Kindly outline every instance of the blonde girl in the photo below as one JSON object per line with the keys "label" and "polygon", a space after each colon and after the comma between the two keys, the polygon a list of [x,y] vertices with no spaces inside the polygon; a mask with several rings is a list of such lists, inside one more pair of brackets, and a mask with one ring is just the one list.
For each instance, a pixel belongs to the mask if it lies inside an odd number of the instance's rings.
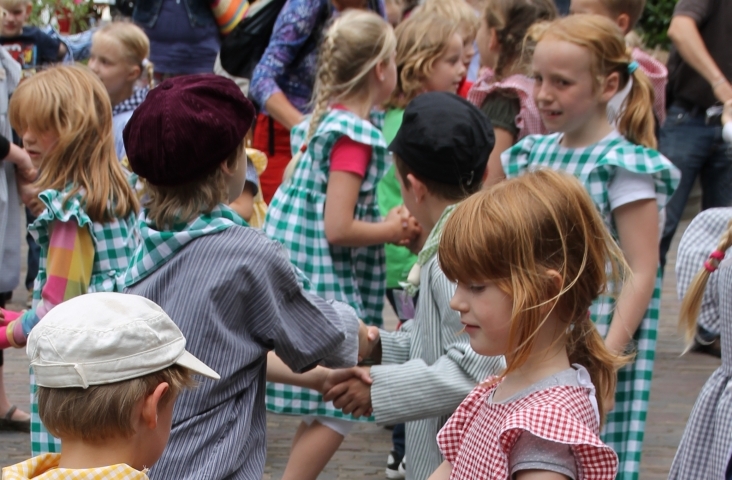
{"label": "blonde girl", "polygon": [[144,100],[149,90],[147,86],[138,87],[138,81],[144,76],[146,85],[153,86],[153,65],[148,59],[150,48],[149,40],[143,30],[129,21],[115,21],[102,27],[94,33],[88,66],[100,79],[107,90],[112,106],[115,148],[119,159],[123,159],[125,155],[122,133],[135,108]]}
{"label": "blonde girl", "polygon": [[448,278],[458,284],[450,306],[459,312],[473,351],[486,356],[505,355],[507,368],[499,377],[492,377],[470,393],[438,434],[438,443],[446,460],[429,479],[433,480],[454,479],[614,480],[618,462],[615,453],[598,438],[608,398],[615,388],[615,371],[625,360],[609,352],[587,312],[597,295],[611,287],[605,265],[611,265],[611,276],[617,278],[626,268],[621,254],[582,185],[571,176],[549,170],[537,170],[474,195],[461,204],[447,221],[439,247],[440,266]]}
{"label": "blonde girl", "polygon": [[732,264],[724,258],[732,252],[732,208],[716,208],[706,210],[696,216],[684,233],[679,245],[676,266],[678,292],[683,298],[679,321],[680,330],[686,334],[687,346],[691,346],[697,330],[697,322],[712,325],[721,333],[721,354],[722,364],[708,379],[695,403],[671,467],[670,480],[698,480],[716,478],[721,479],[730,478],[730,464],[732,448],[732,437],[728,434],[732,428],[732,397],[728,394],[732,376],[730,372],[732,332]]}
{"label": "blonde girl", "polygon": [[552,20],[558,15],[553,0],[488,0],[478,31],[477,43],[483,69],[478,79],[468,94],[468,100],[481,109],[492,122],[496,138],[496,145],[489,159],[487,176],[484,186],[488,187],[505,178],[501,164],[500,155],[522,138],[531,134],[547,134],[533,98],[534,80],[528,76],[529,70],[528,59],[523,50],[524,38],[528,30],[534,23]]}
{"label": "blonde girl", "polygon": [[[376,185],[387,169],[386,144],[380,130],[370,122],[371,110],[389,97],[396,81],[396,67],[394,61],[396,42],[391,26],[376,14],[364,11],[347,11],[336,20],[324,36],[321,48],[313,114],[294,128],[291,141],[295,155],[289,167],[293,173],[278,189],[268,209],[264,229],[267,235],[281,242],[289,250],[290,260],[309,277],[311,291],[324,298],[347,302],[366,323],[381,325],[385,283],[383,243],[407,243],[420,232],[415,222],[407,218],[402,208],[392,209],[382,221],[376,202]],[[279,413],[307,415],[296,434],[284,479],[315,479],[337,449],[351,427],[353,418],[325,403],[317,392],[270,383],[268,387],[268,408]]]}
{"label": "blonde girl", "polygon": [[[40,164],[40,176],[34,185],[42,192],[37,196],[45,208],[28,230],[41,247],[40,269],[34,287],[32,308],[2,329],[0,337],[16,348],[24,346],[29,332],[55,305],[81,294],[102,291],[121,291],[129,258],[136,247],[137,232],[135,220],[138,209],[138,202],[116,158],[112,133],[111,105],[103,85],[91,71],[82,66],[60,66],[39,73],[21,83],[11,99],[9,115],[11,124],[22,138],[25,149],[33,161]],[[59,451],[60,444],[44,430],[36,413],[31,414],[31,443],[33,455]],[[32,412],[36,412],[35,399],[32,395]],[[34,382],[31,376],[31,392],[34,393]]]}
{"label": "blonde girl", "polygon": [[[531,66],[535,80],[534,98],[545,126],[554,134],[546,136],[527,136],[501,156],[505,173],[511,179],[532,168],[545,167],[565,171],[575,176],[585,185],[609,230],[618,240],[632,272],[624,283],[616,302],[603,296],[593,304],[592,316],[610,351],[618,354],[631,350],[637,351],[636,361],[619,372],[615,403],[603,432],[603,439],[618,453],[620,460],[618,480],[637,480],[655,350],[659,311],[661,276],[659,265],[659,214],[678,184],[680,176],[677,169],[654,149],[656,145],[652,108],[653,95],[650,83],[629,55],[621,31],[610,19],[593,15],[576,15],[533,27],[530,33],[536,44]],[[608,122],[607,103],[633,78],[625,108],[616,128]]]}

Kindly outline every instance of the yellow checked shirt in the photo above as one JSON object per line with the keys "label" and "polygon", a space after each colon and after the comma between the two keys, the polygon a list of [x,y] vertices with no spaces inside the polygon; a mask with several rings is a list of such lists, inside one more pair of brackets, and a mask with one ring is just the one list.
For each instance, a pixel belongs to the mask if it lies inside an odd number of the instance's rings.
{"label": "yellow checked shirt", "polygon": [[29,479],[44,480],[148,480],[147,470],[139,471],[125,464],[119,464],[110,466],[87,469],[62,469],[57,467],[61,458],[61,454],[50,453],[37,456],[15,465],[3,468],[2,473],[3,480],[25,480]]}

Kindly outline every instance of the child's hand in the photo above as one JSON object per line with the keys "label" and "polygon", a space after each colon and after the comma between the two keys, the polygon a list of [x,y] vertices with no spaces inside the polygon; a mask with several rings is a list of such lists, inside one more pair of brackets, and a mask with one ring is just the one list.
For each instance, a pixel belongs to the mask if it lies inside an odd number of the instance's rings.
{"label": "child's hand", "polygon": [[[365,383],[359,378],[352,378],[337,385],[328,391],[323,397],[325,401],[333,401],[334,406],[340,409],[345,413],[349,413],[357,418],[361,416],[368,416],[372,413],[371,392],[371,382]],[[367,367],[363,369],[370,372],[370,368]]]}
{"label": "child's hand", "polygon": [[404,206],[400,206],[392,209],[383,221],[392,227],[393,235],[389,242],[397,245],[404,246],[408,245],[414,239],[420,237],[421,229],[418,223]]}
{"label": "child's hand", "polygon": [[730,101],[725,102],[722,115],[722,125],[724,125],[730,122],[732,122],[732,100],[728,100]]}
{"label": "child's hand", "polygon": [[365,325],[362,321],[360,321],[359,336],[359,342],[358,361],[360,362],[370,357],[376,344],[380,342],[380,336],[378,327]]}
{"label": "child's hand", "polygon": [[327,374],[318,390],[322,394],[324,395],[338,385],[351,379],[355,378],[364,383],[371,384],[372,380],[370,377],[368,368],[360,367],[352,367],[350,368],[330,370]]}
{"label": "child's hand", "polygon": [[45,206],[38,197],[41,190],[30,182],[26,182],[18,178],[17,180],[18,189],[22,202],[26,205],[34,216],[37,216],[41,214],[45,208]]}

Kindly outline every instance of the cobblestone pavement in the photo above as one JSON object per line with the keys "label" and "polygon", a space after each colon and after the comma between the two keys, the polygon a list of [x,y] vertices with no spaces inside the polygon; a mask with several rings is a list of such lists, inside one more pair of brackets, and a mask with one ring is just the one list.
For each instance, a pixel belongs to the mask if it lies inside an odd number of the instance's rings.
{"label": "cobblestone pavement", "polygon": [[[664,286],[657,358],[652,388],[640,479],[645,480],[658,480],[665,479],[691,409],[698,393],[712,371],[719,365],[719,361],[707,356],[692,354],[681,357],[682,343],[676,331],[676,321],[679,305],[676,296],[673,269],[675,257],[671,255]],[[369,478],[384,478],[385,461],[391,446],[389,431],[374,425],[358,424],[346,439],[320,478],[330,480]],[[275,480],[280,478],[287,460],[291,439],[300,421],[296,418],[268,414],[268,456],[263,479]],[[12,401],[24,409],[28,409],[28,394],[27,359],[22,351],[6,351],[5,383]],[[30,454],[29,437],[25,434],[0,432],[0,465],[4,466],[27,458]],[[25,298],[25,290],[18,289],[14,301]],[[387,326],[395,324],[393,315],[387,315]],[[9,307],[20,308],[21,304],[15,303]]]}

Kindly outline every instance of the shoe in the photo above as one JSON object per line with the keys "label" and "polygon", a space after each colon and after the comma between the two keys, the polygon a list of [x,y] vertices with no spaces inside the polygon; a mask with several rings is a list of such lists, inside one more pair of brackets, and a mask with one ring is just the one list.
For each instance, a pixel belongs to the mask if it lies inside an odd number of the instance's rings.
{"label": "shoe", "polygon": [[402,476],[403,479],[406,475],[406,470],[405,457],[403,457],[401,462],[400,462],[398,471]]}
{"label": "shoe", "polygon": [[391,451],[388,457],[387,462],[387,466],[385,472],[387,479],[405,479],[405,474],[403,468],[403,457],[399,455],[396,451]]}
{"label": "shoe", "polygon": [[701,339],[699,335],[696,335],[694,339],[693,345],[691,346],[690,351],[698,353],[705,354],[718,358],[721,358],[721,341],[719,336],[710,341],[706,341]]}
{"label": "shoe", "polygon": [[30,419],[26,420],[13,420],[12,417],[17,409],[16,405],[12,405],[3,418],[0,418],[0,431],[16,431],[28,433],[30,432]]}

